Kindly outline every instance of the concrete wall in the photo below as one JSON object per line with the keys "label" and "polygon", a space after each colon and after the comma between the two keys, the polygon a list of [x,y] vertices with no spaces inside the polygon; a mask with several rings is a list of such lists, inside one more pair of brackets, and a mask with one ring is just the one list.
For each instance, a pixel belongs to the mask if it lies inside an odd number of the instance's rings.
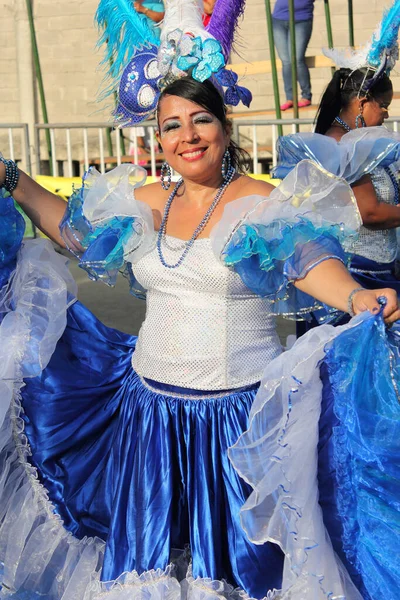
{"label": "concrete wall", "polygon": [[[102,78],[98,65],[102,53],[96,49],[97,32],[93,21],[97,0],[33,0],[35,21],[49,117],[50,122],[91,122],[108,120],[108,110],[95,100]],[[25,0],[0,0],[0,37],[2,44],[0,72],[2,82],[0,98],[0,123],[42,121],[42,115],[33,83],[30,42]],[[264,0],[248,0],[245,16],[242,24],[238,47],[240,57],[233,56],[233,62],[255,61],[269,59]],[[388,1],[372,0],[354,0],[355,42],[360,45],[368,39],[381,16],[383,4],[388,6]],[[245,83],[254,93],[253,110],[273,108],[273,92],[270,74],[245,77]],[[330,0],[334,40],[336,46],[340,47],[348,45],[347,0]],[[327,42],[323,0],[316,0],[315,9],[314,30],[307,54],[312,55],[321,54],[321,49]],[[330,68],[312,69],[313,98],[316,103],[330,76]],[[7,155],[7,137],[0,129],[0,146]],[[82,145],[81,138],[73,138],[73,150],[77,152]],[[393,113],[400,114],[400,107],[395,102]],[[399,87],[399,77],[393,77],[395,89]],[[23,152],[17,141],[16,152]]]}

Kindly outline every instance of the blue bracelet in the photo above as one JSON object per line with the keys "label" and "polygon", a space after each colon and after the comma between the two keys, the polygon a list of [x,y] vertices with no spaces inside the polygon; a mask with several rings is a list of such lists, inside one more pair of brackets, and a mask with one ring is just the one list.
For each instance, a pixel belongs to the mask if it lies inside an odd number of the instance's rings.
{"label": "blue bracelet", "polygon": [[0,155],[0,160],[5,166],[5,179],[3,183],[0,188],[5,188],[11,195],[17,186],[19,178],[19,170],[15,162],[11,160],[6,159]]}

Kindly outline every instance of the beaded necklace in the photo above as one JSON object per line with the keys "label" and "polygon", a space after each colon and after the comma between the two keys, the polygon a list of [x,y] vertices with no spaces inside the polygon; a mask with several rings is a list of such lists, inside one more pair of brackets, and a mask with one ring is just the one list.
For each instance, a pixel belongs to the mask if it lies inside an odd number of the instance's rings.
{"label": "beaded necklace", "polygon": [[228,172],[212,203],[206,213],[202,220],[187,243],[184,244],[184,251],[176,263],[172,264],[167,263],[162,252],[162,243],[165,243],[166,227],[171,205],[178,191],[183,183],[183,179],[179,180],[169,197],[165,206],[164,212],[157,238],[157,249],[160,260],[164,267],[173,269],[178,267],[182,264],[194,242],[204,229],[208,222],[217,205],[221,199],[227,188],[232,181],[236,171],[232,166]]}
{"label": "beaded necklace", "polygon": [[334,120],[334,122],[336,122],[343,128],[348,132],[352,131],[351,130],[351,129],[347,123],[342,120],[339,116],[336,116]]}

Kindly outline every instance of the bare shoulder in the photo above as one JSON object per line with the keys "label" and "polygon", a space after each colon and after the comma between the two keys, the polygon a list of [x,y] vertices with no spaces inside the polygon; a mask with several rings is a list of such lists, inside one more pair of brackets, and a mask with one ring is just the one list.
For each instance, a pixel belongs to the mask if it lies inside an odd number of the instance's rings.
{"label": "bare shoulder", "polygon": [[242,176],[237,180],[236,193],[237,197],[242,197],[250,195],[254,195],[269,196],[274,189],[275,189],[273,185],[267,182],[261,180],[257,180],[248,176]]}
{"label": "bare shoulder", "polygon": [[162,189],[160,183],[154,183],[150,184],[144,185],[136,189],[134,193],[136,199],[149,205],[153,209],[159,209],[164,206],[166,201],[168,197],[168,192]]}

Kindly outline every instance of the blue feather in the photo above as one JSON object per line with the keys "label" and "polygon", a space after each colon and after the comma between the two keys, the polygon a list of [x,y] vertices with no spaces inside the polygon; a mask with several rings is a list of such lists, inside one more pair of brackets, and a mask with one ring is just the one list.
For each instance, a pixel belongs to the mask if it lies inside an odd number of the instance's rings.
{"label": "blue feather", "polygon": [[106,44],[105,56],[101,63],[105,66],[108,85],[100,98],[106,97],[116,89],[119,77],[124,67],[129,63],[136,51],[145,48],[149,48],[153,45],[159,46],[159,40],[144,15],[140,14],[134,9],[132,0],[100,0],[95,18],[99,28],[103,30],[97,45]]}
{"label": "blue feather", "polygon": [[379,35],[374,34],[370,50],[367,59],[369,64],[376,67],[380,66],[385,50],[391,56],[396,49],[400,24],[400,0],[395,0],[391,8],[385,11],[381,23]]}

